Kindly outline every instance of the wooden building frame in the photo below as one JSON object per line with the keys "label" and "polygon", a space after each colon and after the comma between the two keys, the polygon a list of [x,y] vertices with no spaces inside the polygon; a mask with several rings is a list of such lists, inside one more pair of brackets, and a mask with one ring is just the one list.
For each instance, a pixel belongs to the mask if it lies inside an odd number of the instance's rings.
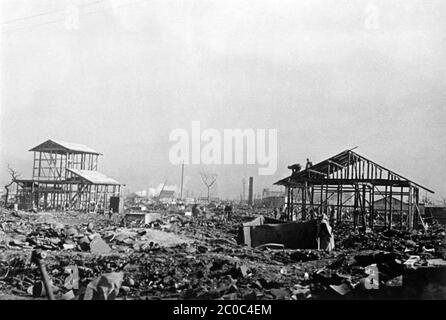
{"label": "wooden building frame", "polygon": [[[366,158],[351,150],[346,150],[336,155],[304,170],[295,172],[274,184],[285,186],[287,198],[286,203],[287,220],[305,220],[313,218],[319,214],[326,214],[334,225],[346,220],[352,222],[357,226],[376,228],[374,227],[403,228],[411,229],[417,226],[419,222],[423,223],[419,210],[420,188],[434,194],[434,192]],[[392,202],[386,200],[384,210],[375,210],[373,206],[374,202],[382,198],[386,199],[396,197],[401,201],[401,206],[397,208],[392,207]]]}
{"label": "wooden building frame", "polygon": [[17,179],[17,194],[19,201],[19,207],[23,209],[30,209],[34,207],[45,210],[52,209],[63,210],[94,211],[108,211],[110,207],[110,197],[120,197],[121,184],[115,180],[108,177],[98,171],[98,159],[101,154],[90,148],[81,144],[52,140],[48,140],[43,143],[29,150],[34,153],[32,179]]}

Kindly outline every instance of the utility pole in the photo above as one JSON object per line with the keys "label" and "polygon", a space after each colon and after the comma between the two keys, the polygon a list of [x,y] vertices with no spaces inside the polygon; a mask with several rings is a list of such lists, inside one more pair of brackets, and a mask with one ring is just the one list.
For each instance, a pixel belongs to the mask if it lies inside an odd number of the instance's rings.
{"label": "utility pole", "polygon": [[184,162],[183,160],[182,166],[181,181],[180,197],[180,200],[184,199],[183,198],[183,189],[184,173]]}

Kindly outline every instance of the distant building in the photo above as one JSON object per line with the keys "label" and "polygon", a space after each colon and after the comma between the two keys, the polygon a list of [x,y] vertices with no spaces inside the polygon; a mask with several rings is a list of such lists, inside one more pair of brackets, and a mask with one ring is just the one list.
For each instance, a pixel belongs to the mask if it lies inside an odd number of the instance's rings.
{"label": "distant building", "polygon": [[391,206],[394,210],[400,210],[401,208],[401,203],[402,205],[403,211],[407,211],[408,209],[408,205],[400,200],[394,197],[387,196],[375,201],[373,205],[374,210],[380,211],[384,211],[387,207],[389,210]]}
{"label": "distant building", "polygon": [[262,199],[272,197],[278,197],[285,196],[285,192],[283,191],[277,190],[279,191],[271,190],[268,188],[264,188],[262,192]]}
{"label": "distant building", "polygon": [[134,192],[126,196],[126,200],[127,200],[134,204],[138,204],[147,200],[147,198],[146,196],[142,196],[136,192]]}
{"label": "distant building", "polygon": [[284,192],[282,191],[277,191],[273,190],[273,191],[267,188],[264,188],[262,192],[262,197],[260,202],[262,206],[269,208],[275,208],[282,207],[284,206],[286,197]]}
{"label": "distant building", "polygon": [[142,190],[140,191],[133,192],[138,196],[144,198],[148,197],[147,196],[147,190]]}
{"label": "distant building", "polygon": [[435,220],[439,223],[443,225],[446,225],[446,207],[444,206],[440,206],[426,205],[424,209],[424,211],[425,219],[431,223]]}
{"label": "distant building", "polygon": [[170,202],[175,200],[175,191],[173,190],[162,190],[160,193],[159,197],[159,201],[164,202]]}

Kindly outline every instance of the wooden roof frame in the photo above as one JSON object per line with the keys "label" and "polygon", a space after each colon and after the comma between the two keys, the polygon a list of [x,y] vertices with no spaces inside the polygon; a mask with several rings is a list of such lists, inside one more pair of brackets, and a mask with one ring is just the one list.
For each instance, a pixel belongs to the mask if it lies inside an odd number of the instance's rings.
{"label": "wooden roof frame", "polygon": [[61,141],[52,139],[49,139],[44,142],[30,149],[29,151],[44,152],[50,152],[55,153],[64,154],[68,152],[76,154],[87,154],[102,155],[102,154],[87,146],[82,144]]}
{"label": "wooden roof frame", "polygon": [[[395,172],[382,166],[371,160],[358,154],[351,149],[347,149],[338,154],[316,164],[307,169],[297,172],[287,177],[276,182],[275,185],[281,185],[291,187],[301,186],[305,183],[311,184],[342,185],[349,185],[357,183],[367,183],[379,186],[400,186],[405,187],[414,186],[433,193],[435,192],[415,182],[410,180]],[[347,169],[361,161],[368,164],[367,175],[370,169],[374,172],[380,172],[380,177],[370,178],[370,174],[367,178],[344,176],[340,177],[336,173]]]}

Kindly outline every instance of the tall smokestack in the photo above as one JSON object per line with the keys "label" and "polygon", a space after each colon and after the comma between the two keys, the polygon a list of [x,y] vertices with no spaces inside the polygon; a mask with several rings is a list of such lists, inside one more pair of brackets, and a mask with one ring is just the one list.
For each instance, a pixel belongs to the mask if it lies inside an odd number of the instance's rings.
{"label": "tall smokestack", "polygon": [[249,190],[248,201],[248,205],[252,206],[253,204],[253,177],[250,177],[249,180]]}

